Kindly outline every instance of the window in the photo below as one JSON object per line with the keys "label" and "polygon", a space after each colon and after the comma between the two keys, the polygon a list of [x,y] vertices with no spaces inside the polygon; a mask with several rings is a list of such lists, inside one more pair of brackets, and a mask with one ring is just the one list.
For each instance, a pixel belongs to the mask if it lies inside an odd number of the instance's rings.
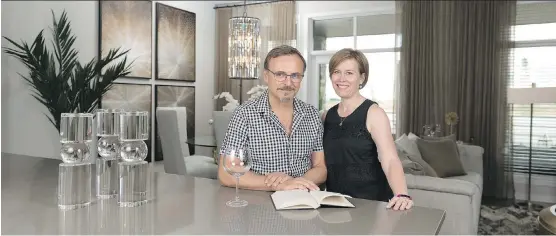
{"label": "window", "polygon": [[325,51],[339,50],[345,47],[354,48],[353,33],[353,18],[349,18],[330,19],[322,20],[317,20],[313,21],[313,50],[318,51],[324,50]]}
{"label": "window", "polygon": [[507,151],[513,161],[509,167],[514,172],[528,173],[529,165],[529,157],[531,154],[531,169],[533,174],[550,175],[556,175],[556,103],[535,103],[530,105],[520,104],[509,104],[509,113],[510,117],[509,121],[508,138],[509,144],[507,147]]}
{"label": "window", "polygon": [[508,165],[509,169],[515,172],[528,173],[530,161],[532,174],[549,175],[556,175],[556,61],[554,57],[556,51],[556,2],[524,2],[518,4],[517,9],[516,24],[513,29],[515,45],[512,56],[513,72],[508,82],[508,106],[509,119],[507,131],[508,143],[506,147],[506,154],[513,158],[513,162]]}
{"label": "window", "polygon": [[513,77],[511,84],[509,84],[510,88],[532,88],[534,83],[534,87],[556,87],[556,60],[554,60],[554,55],[556,55],[556,46],[544,46],[540,44],[533,47],[525,47],[515,48],[513,51]]}
{"label": "window", "polygon": [[[314,97],[319,109],[328,109],[337,104],[340,100],[333,89],[328,72],[328,63],[332,55],[338,50],[344,48],[355,48],[362,51],[369,61],[369,78],[367,84],[361,91],[362,95],[378,103],[388,115],[393,134],[395,131],[396,120],[395,105],[395,89],[394,85],[397,77],[400,57],[399,50],[401,36],[396,38],[395,27],[395,14],[383,14],[381,15],[367,15],[342,18],[318,20],[313,20],[313,43],[311,59],[314,69],[312,78],[318,86],[318,91],[314,92],[308,91],[309,96]],[[309,98],[309,102],[313,99]]]}

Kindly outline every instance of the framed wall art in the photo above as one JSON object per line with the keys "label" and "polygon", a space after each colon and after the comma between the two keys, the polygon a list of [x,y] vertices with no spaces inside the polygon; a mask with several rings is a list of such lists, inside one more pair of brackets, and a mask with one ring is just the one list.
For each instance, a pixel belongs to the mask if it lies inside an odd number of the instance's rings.
{"label": "framed wall art", "polygon": [[156,25],[155,46],[156,50],[155,57],[156,78],[163,80],[173,80],[195,82],[195,70],[196,66],[195,62],[196,32],[196,14],[166,5],[160,3],[156,3]]}
{"label": "framed wall art", "polygon": [[[161,85],[156,85],[155,90],[155,112],[157,107],[185,107],[187,114],[187,138],[193,138],[195,135],[195,87],[189,86]],[[157,131],[155,145],[155,156],[157,161],[163,159],[162,147],[161,145],[159,136]],[[194,145],[189,145],[190,154],[194,154]],[[155,121],[155,130],[158,130],[158,125]]]}
{"label": "framed wall art", "polygon": [[98,57],[103,57],[108,53],[109,49],[121,48],[121,52],[128,50],[127,57],[128,62],[133,62],[131,69],[131,73],[125,77],[152,79],[152,1],[100,1],[99,3],[99,47]]}

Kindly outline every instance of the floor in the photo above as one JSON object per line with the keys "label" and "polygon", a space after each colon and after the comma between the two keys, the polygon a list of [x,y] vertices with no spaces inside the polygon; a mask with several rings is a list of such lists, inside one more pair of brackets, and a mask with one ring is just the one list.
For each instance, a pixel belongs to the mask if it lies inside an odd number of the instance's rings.
{"label": "floor", "polygon": [[479,223],[479,235],[523,235],[521,234],[531,235],[536,234],[538,227],[538,220],[537,218],[540,210],[552,205],[547,203],[534,203],[532,209],[529,209],[525,203],[521,202],[515,203],[507,201],[498,201],[490,199],[484,199],[481,208],[481,213]]}

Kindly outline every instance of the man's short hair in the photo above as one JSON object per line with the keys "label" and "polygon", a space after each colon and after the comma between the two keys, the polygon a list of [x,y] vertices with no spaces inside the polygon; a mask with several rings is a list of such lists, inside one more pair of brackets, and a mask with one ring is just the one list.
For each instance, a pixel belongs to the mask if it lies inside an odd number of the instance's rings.
{"label": "man's short hair", "polygon": [[295,55],[299,56],[303,63],[303,72],[305,72],[306,68],[306,62],[304,58],[299,51],[295,48],[291,46],[287,45],[282,45],[274,48],[270,51],[268,53],[264,61],[264,69],[268,69],[269,61],[273,58],[286,55]]}

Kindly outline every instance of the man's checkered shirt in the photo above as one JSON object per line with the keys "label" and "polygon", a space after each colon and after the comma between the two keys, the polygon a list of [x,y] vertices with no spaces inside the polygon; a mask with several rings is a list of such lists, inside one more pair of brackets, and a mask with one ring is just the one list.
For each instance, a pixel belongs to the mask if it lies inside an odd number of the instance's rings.
{"label": "man's checkered shirt", "polygon": [[312,167],[311,158],[312,152],[323,151],[323,127],[318,111],[315,107],[304,102],[294,97],[294,115],[291,135],[288,137],[278,118],[271,109],[269,103],[267,90],[258,98],[244,103],[237,107],[233,113],[224,139],[220,151],[220,155],[224,154],[227,148],[248,148],[251,160],[251,170],[258,174],[264,175],[275,172],[283,172],[293,177],[301,177]]}

